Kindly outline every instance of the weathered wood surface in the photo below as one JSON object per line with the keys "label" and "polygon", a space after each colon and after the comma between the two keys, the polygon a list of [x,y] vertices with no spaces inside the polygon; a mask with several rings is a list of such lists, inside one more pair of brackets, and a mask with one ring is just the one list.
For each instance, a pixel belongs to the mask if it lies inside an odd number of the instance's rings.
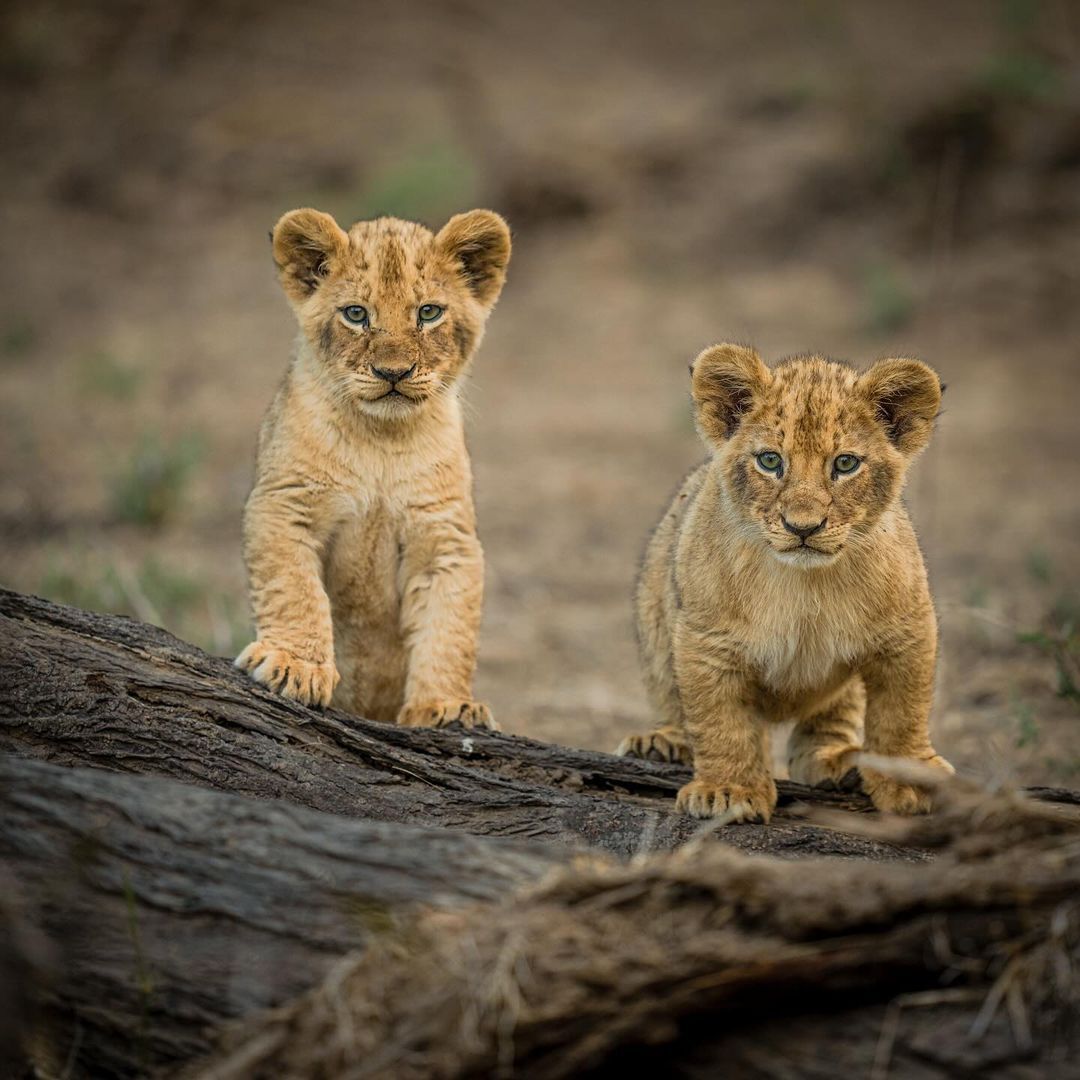
{"label": "weathered wood surface", "polygon": [[448,908],[470,901],[499,899],[571,857],[571,851],[532,842],[473,837],[465,833],[343,818],[276,801],[244,798],[165,780],[62,767],[0,756],[0,862],[17,883],[27,909],[53,946],[48,1041],[59,1065],[70,1058],[87,1075],[138,1075],[149,1066],[184,1059],[207,1048],[208,1027],[290,997],[316,983],[343,952],[392,927],[395,918],[419,904]]}
{"label": "weathered wood surface", "polygon": [[935,848],[939,857],[920,865],[821,858],[799,861],[741,854],[724,845],[704,845],[693,853],[661,853],[628,863],[615,860],[574,863],[504,904],[481,903],[456,915],[420,916],[406,948],[377,941],[336,968],[332,980],[286,1007],[255,1017],[223,1040],[216,1058],[189,1072],[201,1080],[326,1080],[416,1080],[514,1075],[539,1080],[628,1074],[712,1077],[1006,1077],[1053,1080],[1079,1074],[1080,1028],[1080,819],[1003,793],[992,797],[954,784],[931,820],[866,824]]}
{"label": "weathered wood surface", "polygon": [[[497,899],[589,848],[620,857],[682,844],[701,828],[671,808],[687,770],[491,734],[397,729],[336,712],[307,709],[266,692],[231,667],[151,626],[0,591],[0,860],[53,949],[52,975],[46,1000],[53,1027],[47,1042],[56,1075],[131,1075],[205,1051],[211,1026],[311,988],[343,952],[363,945],[419,904],[443,908]],[[926,852],[853,828],[870,807],[859,793],[817,792],[783,782],[779,812],[770,826],[729,826],[716,834],[751,854],[844,856],[883,864],[930,859]],[[823,825],[802,819],[805,804],[845,811]],[[1075,792],[1035,791],[1049,802],[1077,803]]]}
{"label": "weathered wood surface", "polygon": [[[311,709],[289,702],[253,684],[224,660],[207,655],[163,631],[122,617],[95,614],[0,590],[0,750],[64,765],[81,765],[156,776],[263,798],[279,798],[319,810],[382,821],[427,824],[480,835],[520,837],[568,845],[586,843],[624,857],[646,849],[669,849],[692,837],[701,826],[673,809],[673,794],[688,776],[686,769],[492,734],[401,729],[336,712]],[[783,854],[830,854],[874,858],[919,857],[876,841],[807,823],[798,816],[801,803],[865,811],[869,806],[863,795],[816,791],[782,781],[780,808],[770,826],[734,825],[721,830],[724,840],[745,850]]]}

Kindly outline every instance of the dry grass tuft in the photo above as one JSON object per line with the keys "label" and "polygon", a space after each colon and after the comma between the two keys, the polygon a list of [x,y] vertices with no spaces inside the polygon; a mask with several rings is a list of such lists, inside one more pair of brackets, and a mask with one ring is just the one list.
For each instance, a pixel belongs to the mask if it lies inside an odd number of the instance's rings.
{"label": "dry grass tuft", "polygon": [[939,849],[937,859],[913,866],[824,859],[792,861],[745,855],[721,844],[703,844],[623,863],[603,858],[581,860],[504,902],[452,914],[432,912],[366,952],[344,958],[324,984],[303,997],[226,1033],[219,1056],[188,1075],[211,1080],[257,1077],[453,1077],[521,1074],[539,1078],[575,1075],[599,1067],[626,1046],[679,1042],[681,1023],[708,1014],[712,1044],[736,1032],[747,1016],[776,1018],[778,1039],[786,1038],[785,1016],[895,1002],[867,1051],[878,1075],[886,1074],[903,1004],[923,1006],[905,1011],[927,1017],[935,1007],[967,1007],[975,1041],[997,1020],[1008,1018],[1016,1054],[1031,1055],[1036,1046],[1075,1042],[1080,954],[1080,824],[1074,816],[1039,806],[1007,792],[988,794],[951,784],[937,813],[923,821],[878,824],[891,839]]}

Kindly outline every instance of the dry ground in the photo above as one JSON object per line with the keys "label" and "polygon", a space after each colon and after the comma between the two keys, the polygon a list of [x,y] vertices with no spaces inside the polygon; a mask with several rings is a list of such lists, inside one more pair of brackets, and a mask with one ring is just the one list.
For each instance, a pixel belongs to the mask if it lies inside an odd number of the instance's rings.
{"label": "dry ground", "polygon": [[604,749],[649,720],[636,666],[628,596],[646,533],[679,477],[703,455],[688,418],[686,361],[715,339],[752,340],[769,358],[811,349],[863,363],[886,353],[915,353],[938,367],[950,387],[937,438],[913,478],[909,499],[930,564],[944,631],[937,723],[939,749],[972,773],[1047,783],[1080,783],[1080,714],[1060,682],[1075,666],[1080,508],[1080,348],[1080,12],[1074,2],[627,4],[416,3],[112,3],[13,3],[0,16],[0,104],[5,118],[0,275],[0,582],[93,607],[135,612],[221,653],[247,638],[238,532],[258,421],[286,360],[294,326],[273,277],[265,232],[282,210],[311,203],[349,220],[385,211],[437,221],[455,210],[483,203],[505,212],[516,230],[513,272],[477,364],[469,396],[480,519],[490,567],[479,684],[508,731]]}

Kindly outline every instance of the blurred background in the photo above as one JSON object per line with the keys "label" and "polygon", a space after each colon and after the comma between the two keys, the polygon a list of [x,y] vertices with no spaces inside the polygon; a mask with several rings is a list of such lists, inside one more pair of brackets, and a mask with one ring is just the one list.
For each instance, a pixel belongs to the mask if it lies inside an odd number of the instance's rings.
{"label": "blurred background", "polygon": [[919,355],[947,381],[946,412],[908,490],[937,595],[944,638],[935,722],[938,748],[966,770],[988,777],[1080,786],[1080,717],[1077,681],[1080,506],[1080,5],[1073,0],[801,0],[535,3],[486,0],[287,3],[259,0],[88,3],[8,0],[0,15],[0,223],[0,583],[85,607],[135,614],[219,654],[232,655],[250,636],[240,551],[240,511],[251,480],[255,432],[288,358],[295,326],[274,277],[266,231],[284,210],[310,204],[349,222],[385,212],[438,225],[453,211],[489,205],[508,217],[516,235],[510,278],[480,354],[468,396],[480,524],[489,563],[479,685],[507,731],[604,749],[650,721],[636,666],[629,595],[646,535],[682,475],[704,456],[690,421],[686,364],[703,346],[724,338],[753,342],[768,359],[815,350],[862,365],[884,354]]}

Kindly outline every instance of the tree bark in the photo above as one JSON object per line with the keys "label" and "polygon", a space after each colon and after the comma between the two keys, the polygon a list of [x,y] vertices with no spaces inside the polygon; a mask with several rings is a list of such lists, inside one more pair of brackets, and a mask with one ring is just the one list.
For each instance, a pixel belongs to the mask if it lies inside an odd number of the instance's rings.
{"label": "tree bark", "polygon": [[62,1075],[67,1062],[90,1075],[143,1075],[149,1068],[206,1050],[209,1027],[288,998],[316,983],[342,953],[392,929],[399,916],[419,904],[450,908],[472,901],[499,899],[569,858],[572,852],[534,842],[481,838],[451,831],[355,820],[268,800],[249,799],[177,783],[3,757],[0,761],[0,858],[54,951],[46,978],[45,1011],[50,1071]]}
{"label": "tree bark", "polygon": [[[689,775],[685,769],[478,732],[405,730],[340,713],[305,708],[263,690],[222,661],[134,620],[84,612],[0,590],[0,854],[32,920],[54,947],[45,1003],[51,1025],[44,1047],[51,1073],[131,1076],[206,1051],[210,1027],[294,996],[319,982],[342,953],[386,938],[402,915],[421,905],[442,909],[498,900],[588,850],[622,859],[641,852],[676,848],[699,833],[701,825],[673,811],[673,794]],[[852,868],[842,893],[860,876],[852,858],[907,872],[901,861],[927,862],[934,842],[911,846],[865,828],[869,803],[860,793],[815,791],[782,781],[779,811],[770,826],[730,826],[714,832],[747,853],[839,856],[814,865]],[[24,937],[0,903],[0,967],[26,969],[24,957],[9,962],[4,942]],[[804,820],[805,806],[841,811],[825,823]],[[1076,804],[1075,792],[1038,791],[1037,798]]]}
{"label": "tree bark", "polygon": [[[685,768],[544,744],[522,738],[454,729],[402,729],[338,712],[304,707],[262,689],[221,659],[212,657],[158,629],[123,617],[95,614],[0,590],[0,751],[53,762],[158,776],[250,796],[283,799],[319,810],[389,822],[420,823],[481,835],[526,838],[571,846],[585,843],[620,856],[678,846],[700,830],[700,823],[674,811],[674,794],[689,775]],[[721,829],[724,840],[746,851],[797,855],[828,854],[876,859],[920,858],[891,845],[804,822],[799,814],[806,803],[866,812],[870,805],[862,794],[819,791],[781,780],[778,812],[770,825],[739,825]]]}
{"label": "tree bark", "polygon": [[421,915],[405,941],[378,941],[335,968],[332,980],[273,1013],[257,1016],[224,1039],[213,1060],[184,1073],[202,1080],[322,1080],[419,1080],[521,1075],[533,1080],[626,1075],[757,1077],[1046,1077],[1076,1076],[1080,1037],[1080,821],[1075,814],[1036,806],[1007,793],[991,796],[952,785],[932,818],[901,827],[910,839],[937,847],[939,857],[921,865],[833,859],[802,861],[748,855],[714,844],[626,863],[615,860],[569,865],[504,905],[481,903],[456,914]]}

